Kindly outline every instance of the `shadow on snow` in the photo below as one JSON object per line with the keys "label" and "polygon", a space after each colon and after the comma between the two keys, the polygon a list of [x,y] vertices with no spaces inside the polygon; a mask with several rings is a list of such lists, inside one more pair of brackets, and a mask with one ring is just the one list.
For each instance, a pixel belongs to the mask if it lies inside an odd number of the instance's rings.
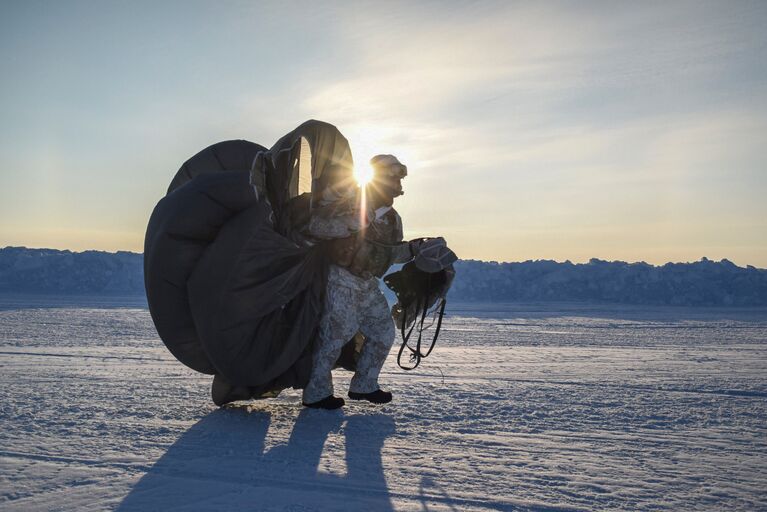
{"label": "shadow on snow", "polygon": [[[213,411],[184,433],[140,480],[118,507],[119,511],[138,511],[179,509],[190,510],[262,510],[298,507],[302,510],[393,510],[384,474],[381,453],[385,439],[395,433],[395,421],[385,414],[345,416],[341,411],[302,410],[296,419],[289,440],[265,450],[265,443],[272,418],[270,412],[234,407]],[[346,475],[337,475],[318,471],[323,448],[329,435],[342,431],[344,435]],[[294,421],[282,416],[279,421]]]}

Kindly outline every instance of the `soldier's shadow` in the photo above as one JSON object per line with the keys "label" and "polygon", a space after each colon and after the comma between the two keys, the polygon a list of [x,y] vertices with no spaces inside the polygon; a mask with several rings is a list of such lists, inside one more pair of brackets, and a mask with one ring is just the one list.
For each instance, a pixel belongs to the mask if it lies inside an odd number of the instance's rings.
{"label": "soldier's shadow", "polygon": [[[183,510],[262,510],[266,509],[335,510],[392,510],[381,457],[384,440],[395,432],[394,419],[382,414],[345,416],[341,411],[303,410],[296,419],[289,440],[265,450],[265,444],[272,417],[269,412],[240,409],[220,409],[209,414],[183,434],[139,481],[118,507],[118,511]],[[346,472],[335,467],[332,473],[318,470],[323,448],[330,433],[342,431],[344,435]],[[284,417],[279,421],[293,421],[291,417]]]}

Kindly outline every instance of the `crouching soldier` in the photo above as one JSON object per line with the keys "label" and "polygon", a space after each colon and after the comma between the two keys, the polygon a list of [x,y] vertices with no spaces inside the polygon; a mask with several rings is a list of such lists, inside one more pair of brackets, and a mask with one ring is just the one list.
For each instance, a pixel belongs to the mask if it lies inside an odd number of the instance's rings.
{"label": "crouching soldier", "polygon": [[[379,288],[379,280],[392,264],[411,261],[421,241],[403,242],[402,220],[392,206],[394,198],[403,194],[401,181],[407,174],[407,168],[391,155],[378,155],[372,159],[373,177],[365,189],[367,205],[364,209],[371,218],[361,224],[367,226],[354,236],[334,241],[335,247],[334,264],[330,265],[323,316],[320,322],[319,340],[313,354],[311,377],[303,392],[303,405],[314,408],[335,409],[344,405],[344,399],[333,395],[332,371],[345,345],[359,332],[365,337],[348,392],[348,398],[382,404],[392,401],[391,392],[381,390],[378,383],[379,374],[395,338],[394,323],[386,300]],[[309,229],[320,236],[325,227],[319,217]]]}

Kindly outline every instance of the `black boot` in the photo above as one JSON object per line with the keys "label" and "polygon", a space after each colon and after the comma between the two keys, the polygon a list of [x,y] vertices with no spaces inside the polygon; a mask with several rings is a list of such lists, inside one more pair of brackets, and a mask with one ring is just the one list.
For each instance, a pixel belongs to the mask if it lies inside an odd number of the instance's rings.
{"label": "black boot", "polygon": [[369,393],[358,393],[350,391],[348,393],[349,398],[355,400],[366,400],[372,403],[379,404],[383,404],[388,403],[392,401],[392,393],[387,391],[383,391],[380,389]]}
{"label": "black boot", "polygon": [[250,390],[244,386],[234,386],[225,381],[221,376],[215,374],[211,389],[211,394],[213,402],[218,406],[222,406],[228,403],[240,400],[247,400],[251,398]]}
{"label": "black boot", "polygon": [[309,403],[303,402],[303,405],[310,408],[322,409],[331,410],[337,409],[344,406],[345,402],[343,398],[337,397],[331,395],[319,401]]}

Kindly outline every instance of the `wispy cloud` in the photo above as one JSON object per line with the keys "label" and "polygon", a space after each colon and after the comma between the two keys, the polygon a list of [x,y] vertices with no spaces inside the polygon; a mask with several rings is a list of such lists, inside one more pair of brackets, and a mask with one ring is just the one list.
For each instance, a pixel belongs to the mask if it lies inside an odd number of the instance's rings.
{"label": "wispy cloud", "polygon": [[[488,259],[614,257],[627,259],[700,254],[707,247],[737,247],[743,261],[767,265],[767,242],[752,232],[767,216],[760,194],[767,190],[761,160],[767,114],[767,69],[761,64],[767,47],[767,9],[762,2],[616,3],[587,2],[537,3],[477,2],[469,4],[421,3],[231,4],[186,4],[180,19],[174,6],[157,10],[151,18],[128,8],[79,4],[52,17],[19,8],[13,15],[17,27],[34,22],[45,29],[36,41],[6,23],[1,53],[9,70],[0,83],[0,106],[12,122],[0,130],[0,164],[9,187],[0,192],[0,212],[38,220],[12,223],[17,232],[46,221],[51,230],[67,227],[33,213],[55,203],[60,218],[96,231],[102,209],[120,213],[109,219],[116,231],[135,232],[137,250],[150,208],[181,161],[209,143],[228,138],[248,138],[266,146],[310,116],[336,123],[354,145],[358,161],[378,152],[396,153],[411,167],[404,197],[397,202],[410,235],[443,234],[467,256]],[[39,189],[31,176],[46,176],[47,188]],[[112,39],[102,47],[91,43],[107,33]],[[38,77],[47,76],[52,87],[41,87]],[[68,203],[67,197],[88,198]]]}

